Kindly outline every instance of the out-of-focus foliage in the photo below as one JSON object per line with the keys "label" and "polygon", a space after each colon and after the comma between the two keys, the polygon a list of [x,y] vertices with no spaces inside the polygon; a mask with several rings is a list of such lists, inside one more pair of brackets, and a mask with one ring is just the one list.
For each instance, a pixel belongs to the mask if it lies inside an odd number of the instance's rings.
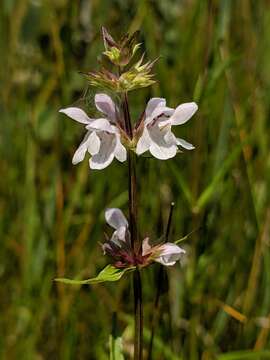
{"label": "out-of-focus foliage", "polygon": [[[96,56],[104,51],[100,31],[102,24],[116,37],[140,29],[142,48],[149,59],[161,58],[154,68],[158,82],[153,87],[130,93],[133,120],[139,117],[149,96],[165,96],[170,107],[193,99],[199,103],[199,113],[178,133],[197,146],[195,151],[182,153],[173,160],[162,162],[145,158],[139,158],[140,226],[142,235],[161,236],[171,200],[176,202],[172,240],[176,240],[190,232],[194,231],[182,244],[188,252],[181,265],[167,271],[167,281],[162,298],[160,326],[156,331],[153,359],[269,359],[270,332],[270,257],[269,246],[270,198],[269,108],[270,102],[270,5],[268,0],[163,0],[157,1],[137,0],[73,0],[2,0],[0,6],[0,87],[1,97],[0,166],[2,175],[0,181],[0,277],[0,358],[8,359],[108,359],[113,312],[117,313],[117,324],[126,358],[130,355],[133,325],[130,315],[133,308],[130,279],[128,275],[116,284],[86,286],[75,288],[51,282],[54,277],[88,278],[94,276],[107,264],[98,242],[104,241],[104,207],[116,206],[127,210],[126,169],[116,162],[103,172],[89,171],[87,161],[75,167],[71,163],[72,155],[81,137],[81,127],[58,113],[59,108],[74,104],[93,112],[94,91],[79,73],[97,69]],[[144,272],[145,332],[145,349],[149,340],[155,288],[156,270],[155,266]]]}

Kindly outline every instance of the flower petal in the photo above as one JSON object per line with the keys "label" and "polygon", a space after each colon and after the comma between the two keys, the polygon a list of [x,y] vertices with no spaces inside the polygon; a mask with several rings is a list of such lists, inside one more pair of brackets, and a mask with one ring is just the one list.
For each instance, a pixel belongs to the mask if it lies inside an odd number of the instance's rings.
{"label": "flower petal", "polygon": [[116,121],[116,106],[112,99],[108,95],[104,94],[96,94],[95,97],[95,104],[98,110],[104,114],[112,121]]}
{"label": "flower petal", "polygon": [[121,162],[125,162],[127,158],[127,153],[126,149],[122,144],[120,140],[120,136],[117,136],[116,142],[116,146],[114,152],[114,154],[117,160]]}
{"label": "flower petal", "polygon": [[75,107],[70,107],[68,108],[59,110],[59,112],[66,114],[68,116],[79,123],[88,124],[92,121],[91,120],[85,112],[79,108]]}
{"label": "flower petal", "polygon": [[147,237],[143,240],[142,245],[142,256],[149,255],[147,254],[151,253],[151,249],[152,249],[151,245],[149,243],[149,237]]}
{"label": "flower petal", "polygon": [[152,143],[149,150],[152,155],[158,159],[162,160],[166,160],[172,158],[176,155],[177,151],[177,147],[174,145],[166,146],[162,146],[156,143]]}
{"label": "flower petal", "polygon": [[96,119],[92,121],[91,122],[91,123],[86,126],[87,131],[88,130],[99,131],[105,131],[111,133],[115,133],[116,131],[116,127],[110,124],[108,120],[103,118],[99,118],[101,119]]}
{"label": "flower petal", "polygon": [[[164,136],[164,140],[169,146],[169,144],[172,145],[177,145],[177,139],[173,133],[171,132],[171,128],[172,127],[168,126],[167,131]],[[165,130],[166,131],[165,127],[163,131]]]}
{"label": "flower petal", "polygon": [[116,233],[118,238],[123,241],[125,241],[126,238],[127,226],[122,226],[118,228],[115,232]]}
{"label": "flower petal", "polygon": [[173,157],[176,155],[177,151],[176,141],[171,141],[174,139],[174,135],[171,132],[170,126],[162,129],[160,129],[157,123],[156,125],[150,128],[149,129],[149,133],[151,140],[151,142],[149,150],[152,155],[157,158],[161,160],[165,160]]}
{"label": "flower petal", "polygon": [[166,106],[166,100],[163,98],[153,98],[148,101],[145,111],[146,117],[150,117],[154,110],[158,107],[162,106],[162,107]]}
{"label": "flower petal", "polygon": [[88,152],[92,155],[94,155],[98,153],[100,148],[100,140],[96,133],[97,132],[92,132],[90,136],[89,135],[88,144]]}
{"label": "flower petal", "polygon": [[178,106],[173,114],[170,119],[171,121],[171,125],[180,125],[186,123],[194,114],[197,111],[198,107],[196,103],[195,102],[191,102],[189,103],[185,103]]}
{"label": "flower petal", "polygon": [[196,148],[190,143],[186,141],[185,140],[180,138],[176,138],[177,142],[177,145],[179,145],[184,148],[188,150],[192,150]]}
{"label": "flower petal", "polygon": [[89,167],[94,170],[102,170],[104,169],[111,164],[114,158],[114,154],[107,154],[109,155],[105,157],[104,154],[98,153],[99,154],[95,154],[89,161]]}
{"label": "flower petal", "polygon": [[138,141],[136,148],[136,152],[139,156],[140,155],[149,150],[151,143],[151,138],[149,136],[147,128],[145,127],[141,136]]}
{"label": "flower petal", "polygon": [[167,266],[171,266],[175,264],[181,257],[182,254],[186,252],[184,250],[175,244],[169,242],[164,244],[159,247],[159,256],[154,259],[155,261],[160,263],[163,265]]}
{"label": "flower petal", "polygon": [[126,226],[121,226],[116,230],[114,231],[110,240],[110,242],[112,242],[120,248],[123,246],[123,241],[124,243],[126,242],[126,238],[127,228]]}
{"label": "flower petal", "polygon": [[128,226],[128,222],[126,218],[121,210],[117,208],[109,208],[105,210],[105,218],[107,223],[112,227],[117,230],[123,227],[127,228]]}
{"label": "flower petal", "polygon": [[103,169],[107,167],[113,161],[114,157],[114,152],[116,145],[116,137],[114,134],[110,134],[105,132],[99,132],[98,135],[100,139],[100,146],[99,151],[97,154],[93,155],[89,162],[90,168],[95,169]]}
{"label": "flower petal", "polygon": [[83,161],[84,158],[88,148],[89,143],[89,139],[91,135],[91,133],[89,130],[84,137],[84,138],[74,154],[72,161],[73,165],[75,165],[82,161]]}

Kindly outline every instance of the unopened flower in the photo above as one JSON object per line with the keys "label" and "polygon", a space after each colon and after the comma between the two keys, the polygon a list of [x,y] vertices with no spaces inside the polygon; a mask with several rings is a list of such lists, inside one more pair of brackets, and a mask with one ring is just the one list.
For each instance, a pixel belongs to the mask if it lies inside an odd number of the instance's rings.
{"label": "unopened flower", "polygon": [[143,242],[141,252],[135,253],[131,246],[130,235],[128,228],[128,222],[121,210],[116,208],[108,208],[105,213],[105,218],[108,224],[115,229],[110,239],[105,242],[102,247],[105,254],[109,255],[114,262],[114,266],[121,268],[124,268],[134,266],[139,266],[143,267],[149,265],[154,261],[166,266],[172,266],[179,260],[185,251],[175,244],[168,242],[150,246],[148,238],[144,239]]}
{"label": "unopened flower", "polygon": [[102,53],[109,58],[112,63],[118,66],[126,66],[130,62],[132,58],[140,47],[140,43],[137,43],[137,39],[140,32],[137,31],[131,35],[127,34],[122,37],[119,41],[115,41],[111,35],[110,35],[105,27],[102,27],[102,34],[104,45],[106,51]]}
{"label": "unopened flower", "polygon": [[182,139],[176,138],[172,131],[172,126],[181,125],[187,122],[194,114],[198,108],[197,104],[193,102],[179,105],[176,109],[170,108],[166,106],[166,100],[162,98],[152,98],[147,104],[145,112],[145,118],[141,126],[143,126],[143,131],[141,136],[138,141],[136,149],[136,153],[140,155],[147,151],[149,151],[155,157],[159,159],[164,160],[174,157],[178,150],[178,145],[188,150],[194,149],[193,145]]}
{"label": "unopened flower", "polygon": [[120,138],[120,132],[117,126],[117,107],[109,96],[105,94],[97,94],[95,97],[95,104],[98,110],[104,114],[105,118],[91,119],[82,109],[75,107],[70,107],[65,109],[61,109],[60,111],[76,121],[85,125],[87,132],[83,140],[73,156],[72,163],[76,164],[84,160],[87,150],[91,156],[89,163],[90,168],[95,169],[103,169],[110,165],[114,158],[114,157],[121,162],[125,161],[127,156],[125,147],[122,144]]}

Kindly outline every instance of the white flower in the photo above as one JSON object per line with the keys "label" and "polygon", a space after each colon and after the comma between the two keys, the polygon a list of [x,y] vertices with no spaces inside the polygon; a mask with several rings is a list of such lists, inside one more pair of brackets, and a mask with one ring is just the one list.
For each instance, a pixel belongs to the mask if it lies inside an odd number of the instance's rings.
{"label": "white flower", "polygon": [[152,246],[149,244],[149,238],[145,238],[143,242],[142,249],[142,253],[143,257],[149,255],[151,259],[155,261],[160,263],[165,266],[170,266],[175,265],[175,264],[181,257],[185,252],[185,250],[176,245],[176,244],[168,242],[163,244],[160,244]]}
{"label": "white flower", "polygon": [[98,110],[104,114],[107,118],[92,119],[81,109],[74,107],[70,107],[65,109],[61,109],[60,112],[65,114],[74,120],[85,125],[87,132],[83,140],[73,156],[72,163],[76,164],[84,160],[87,150],[91,156],[89,163],[90,168],[95,169],[103,169],[110,165],[114,158],[114,157],[121,162],[125,161],[127,156],[125,147],[121,144],[119,129],[115,126],[117,117],[117,107],[109,96],[105,94],[97,94],[95,97],[95,103]]}
{"label": "white flower", "polygon": [[142,135],[137,142],[136,153],[140,155],[149,150],[152,155],[158,159],[165,160],[173,157],[177,154],[178,146],[180,146],[188,150],[194,149],[194,146],[182,139],[175,137],[171,130],[172,126],[184,124],[191,118],[198,108],[197,104],[193,102],[181,104],[175,110],[166,106],[166,100],[162,98],[151,98],[146,107],[145,114],[144,127]]}

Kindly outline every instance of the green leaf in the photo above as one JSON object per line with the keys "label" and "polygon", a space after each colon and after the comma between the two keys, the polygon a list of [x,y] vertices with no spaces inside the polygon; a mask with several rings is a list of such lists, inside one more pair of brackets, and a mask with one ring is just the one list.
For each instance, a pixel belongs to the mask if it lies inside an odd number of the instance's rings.
{"label": "green leaf", "polygon": [[60,282],[65,284],[76,285],[94,284],[106,282],[112,282],[120,280],[123,275],[127,272],[130,271],[134,271],[135,267],[126,268],[122,269],[117,268],[112,265],[108,265],[94,278],[83,280],[76,280],[64,278],[56,278],[55,281]]}
{"label": "green leaf", "polygon": [[[225,161],[221,164],[220,168],[216,174],[213,178],[211,182],[202,193],[197,201],[197,202],[194,208],[195,211],[198,212],[205,206],[212,197],[214,193],[215,193],[219,183],[221,182],[223,178],[228,172],[230,170],[234,163],[239,157],[241,153],[243,144],[238,144]],[[248,141],[244,142],[247,143]]]}
{"label": "green leaf", "polygon": [[257,351],[250,350],[246,351],[237,351],[223,354],[217,357],[217,360],[246,360],[250,359],[259,360],[263,360],[270,359],[270,352],[269,350],[265,350]]}
{"label": "green leaf", "polygon": [[183,237],[173,242],[176,244],[180,243],[181,242],[186,240],[191,235],[195,232],[199,230],[199,228],[193,230]]}
{"label": "green leaf", "polygon": [[123,352],[122,339],[123,338],[119,337],[114,338],[113,335],[110,335],[109,341],[110,347],[110,360],[124,360]]}
{"label": "green leaf", "polygon": [[191,208],[194,206],[194,198],[190,188],[189,187],[187,182],[184,177],[183,177],[181,172],[180,172],[178,166],[170,162],[168,162],[168,165],[171,171],[171,173],[175,178],[179,186],[182,191],[184,196]]}
{"label": "green leaf", "polygon": [[173,242],[176,244],[179,244],[181,242],[187,240],[185,239],[189,239],[187,238],[191,235],[189,234],[187,234],[187,235]]}

